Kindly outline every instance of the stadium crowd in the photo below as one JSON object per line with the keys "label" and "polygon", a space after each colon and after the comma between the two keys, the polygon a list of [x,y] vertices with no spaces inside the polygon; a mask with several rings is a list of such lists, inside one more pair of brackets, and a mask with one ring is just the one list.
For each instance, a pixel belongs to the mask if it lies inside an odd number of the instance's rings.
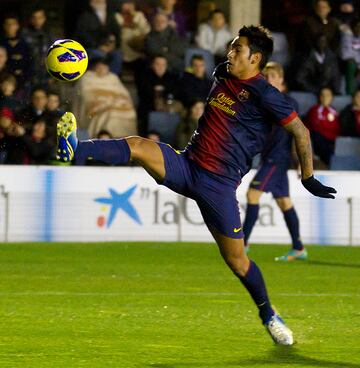
{"label": "stadium crowd", "polygon": [[[65,110],[73,111],[78,120],[80,138],[108,138],[139,134],[154,140],[165,140],[180,149],[185,147],[204,108],[204,102],[212,83],[211,71],[216,64],[225,60],[229,45],[234,35],[230,32],[224,12],[216,7],[216,1],[210,2],[208,16],[193,33],[188,27],[186,15],[174,0],[158,0],[158,7],[147,7],[145,1],[123,0],[114,8],[110,8],[105,0],[89,0],[89,6],[78,16],[75,34],[52,34],[53,27],[47,19],[47,10],[41,6],[34,8],[23,23],[16,14],[5,14],[2,19],[0,42],[0,164],[41,164],[56,163],[56,122]],[[280,62],[285,68],[289,92],[300,98],[299,104],[317,96],[318,101],[300,114],[311,132],[314,151],[324,169],[329,167],[334,152],[336,139],[341,136],[360,138],[360,25],[359,10],[353,0],[340,0],[332,2],[325,0],[315,0],[308,16],[303,19],[300,34],[296,37],[295,47],[290,52],[284,34],[274,32],[275,49],[273,60]],[[44,63],[48,48],[57,38],[69,37],[78,41],[87,49],[90,62],[89,69],[77,83],[61,83],[49,78]],[[334,97],[346,102],[338,108],[333,105]]]}

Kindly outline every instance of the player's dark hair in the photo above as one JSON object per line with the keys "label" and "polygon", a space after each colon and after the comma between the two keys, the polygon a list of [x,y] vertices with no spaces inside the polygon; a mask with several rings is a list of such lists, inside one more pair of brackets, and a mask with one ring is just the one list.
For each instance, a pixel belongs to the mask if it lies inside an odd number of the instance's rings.
{"label": "player's dark hair", "polygon": [[245,26],[240,29],[238,33],[239,37],[246,37],[248,40],[250,51],[250,56],[255,53],[260,53],[262,56],[259,65],[261,71],[266,65],[273,51],[273,39],[271,38],[270,31],[266,28],[262,26],[256,26],[250,25],[252,26]]}

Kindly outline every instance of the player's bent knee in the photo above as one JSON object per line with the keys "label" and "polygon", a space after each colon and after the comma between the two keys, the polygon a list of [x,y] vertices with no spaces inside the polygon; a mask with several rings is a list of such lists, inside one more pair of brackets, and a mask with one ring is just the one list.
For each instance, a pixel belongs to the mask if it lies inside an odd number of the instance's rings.
{"label": "player's bent knee", "polygon": [[276,198],[276,201],[279,207],[283,212],[288,210],[293,207],[293,205],[289,197],[282,197],[280,198]]}
{"label": "player's bent knee", "polygon": [[226,262],[229,267],[236,276],[244,277],[246,274],[248,270],[249,266],[249,260],[245,255],[244,257],[238,258],[231,258],[225,259]]}

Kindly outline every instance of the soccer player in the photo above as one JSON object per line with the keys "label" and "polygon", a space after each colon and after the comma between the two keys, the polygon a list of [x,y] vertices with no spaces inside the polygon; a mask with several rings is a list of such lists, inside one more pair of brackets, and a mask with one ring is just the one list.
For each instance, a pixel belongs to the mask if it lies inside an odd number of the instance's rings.
{"label": "soccer player", "polygon": [[180,152],[167,145],[136,136],[113,140],[100,140],[78,141],[76,134],[76,121],[72,113],[66,113],[60,120],[58,126],[58,147],[59,159],[66,161],[86,157],[112,164],[123,164],[135,159],[159,183],[196,201],[208,228],[213,236],[226,263],[247,289],[258,308],[260,318],[273,339],[277,344],[288,345],[293,344],[293,334],[271,305],[260,269],[245,253],[243,235],[236,192],[241,179],[249,170],[253,156],[262,151],[267,137],[271,130],[271,122],[276,121],[283,126],[294,136],[302,171],[302,182],[306,189],[315,195],[328,198],[335,198],[331,193],[337,192],[333,188],[324,186],[314,178],[313,174],[311,146],[308,131],[284,96],[264,79],[260,72],[266,64],[273,49],[273,41],[264,27],[242,27],[232,43],[227,62],[218,66],[214,73],[215,80],[206,102],[204,114],[199,120],[198,127],[186,149]]}
{"label": "soccer player", "polygon": [[[292,240],[292,249],[286,254],[274,259],[280,261],[303,260],[307,258],[307,252],[302,243],[300,238],[298,217],[289,196],[289,186],[287,172],[291,164],[292,152],[292,136],[282,127],[278,125],[274,125],[261,156],[262,156],[262,164],[251,183],[247,193],[247,209],[243,228],[245,245],[247,250],[249,249],[248,243],[250,235],[258,217],[259,209],[259,202],[260,198],[264,192],[270,192],[273,196],[282,212]],[[283,93],[285,92],[284,77],[284,72],[282,66],[275,62],[269,62],[263,70],[263,74],[266,80],[273,86]],[[284,93],[284,97],[293,108],[298,112],[298,107],[297,102],[288,95]]]}

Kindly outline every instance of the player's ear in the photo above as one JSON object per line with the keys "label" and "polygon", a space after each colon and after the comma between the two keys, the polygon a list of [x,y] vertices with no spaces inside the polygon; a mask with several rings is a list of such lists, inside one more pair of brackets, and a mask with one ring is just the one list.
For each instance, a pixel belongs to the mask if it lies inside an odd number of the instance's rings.
{"label": "player's ear", "polygon": [[259,64],[262,58],[262,54],[258,52],[254,52],[256,53],[252,53],[250,60],[250,63],[253,64]]}

